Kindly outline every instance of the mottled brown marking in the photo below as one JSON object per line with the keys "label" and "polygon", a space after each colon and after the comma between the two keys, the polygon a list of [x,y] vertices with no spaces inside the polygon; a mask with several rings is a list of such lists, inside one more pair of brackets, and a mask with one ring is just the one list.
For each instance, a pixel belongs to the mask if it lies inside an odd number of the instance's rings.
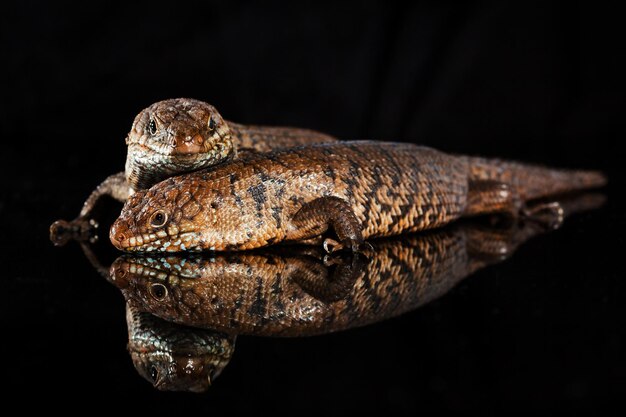
{"label": "mottled brown marking", "polygon": [[[166,198],[169,192],[191,191],[203,209],[192,219],[184,219],[175,225],[180,232],[165,239],[151,250],[163,250],[163,244],[177,242],[182,234],[188,239],[184,249],[238,250],[255,248],[283,241],[314,241],[327,229],[332,218],[326,215],[310,216],[310,222],[323,222],[302,227],[304,218],[294,222],[294,216],[309,203],[324,198],[343,200],[360,225],[362,238],[397,235],[401,233],[429,229],[444,225],[462,216],[501,211],[501,205],[496,206],[488,193],[477,187],[473,193],[469,184],[478,184],[476,163],[486,164],[473,158],[446,155],[435,150],[410,144],[360,141],[299,147],[262,154],[253,154],[208,170],[177,177],[156,185],[142,199],[139,205],[126,204],[111,233],[119,231],[131,235],[145,233],[145,214],[160,208],[175,213],[181,209],[174,200]],[[562,191],[602,184],[603,177],[593,173],[559,171],[549,177],[555,182],[545,186],[548,191]],[[506,184],[515,196],[538,196],[537,185],[546,180],[530,179],[518,165],[513,171],[522,175],[521,180],[510,174],[512,185]],[[219,197],[223,200],[219,210],[210,210],[210,203]],[[529,172],[543,175],[553,171],[531,167]],[[139,245],[133,247],[116,245],[120,248],[139,251],[147,249]],[[332,206],[317,205],[316,210],[331,211]],[[271,207],[282,207],[279,216]],[[524,189],[524,181],[528,181],[530,191]],[[167,250],[177,250],[174,244]],[[327,175],[330,168],[335,175]],[[485,177],[497,175],[489,172]],[[508,175],[499,174],[502,180]]]}
{"label": "mottled brown marking", "polygon": [[[332,136],[310,130],[284,127],[248,126],[225,121],[214,107],[207,103],[194,99],[180,98],[159,101],[144,109],[136,116],[126,140],[128,148],[125,171],[109,177],[93,191],[82,207],[79,217],[70,222],[60,220],[51,226],[51,239],[59,246],[72,239],[82,240],[84,236],[95,235],[95,222],[90,222],[95,207],[103,196],[110,196],[124,203],[133,192],[145,189],[168,177],[213,166],[236,157],[238,150],[245,148],[250,152],[262,152],[301,145],[336,141]],[[149,128],[151,120],[155,122],[155,132]],[[79,233],[71,231],[85,231]]]}
{"label": "mottled brown marking", "polygon": [[[127,300],[164,319],[186,325],[211,328],[229,333],[280,336],[301,336],[325,333],[361,326],[395,316],[416,308],[444,294],[458,282],[480,268],[510,256],[521,243],[545,230],[531,223],[520,227],[516,224],[506,229],[485,229],[481,226],[467,224],[419,235],[404,236],[400,239],[376,241],[367,258],[358,254],[331,259],[331,265],[325,265],[319,252],[309,249],[222,254],[185,264],[183,274],[177,270],[183,258],[170,257],[148,263],[144,258],[120,257],[112,268],[115,285],[121,288]],[[150,286],[156,282],[168,286],[168,296],[160,301],[148,296]],[[214,302],[215,298],[221,301],[218,309]],[[159,278],[160,272],[166,272],[165,277]]]}

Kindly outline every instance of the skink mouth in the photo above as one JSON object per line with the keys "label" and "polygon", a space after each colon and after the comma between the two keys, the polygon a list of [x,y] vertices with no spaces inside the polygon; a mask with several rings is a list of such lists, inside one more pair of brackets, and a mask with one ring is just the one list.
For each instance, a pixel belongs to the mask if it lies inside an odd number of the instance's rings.
{"label": "skink mouth", "polygon": [[112,233],[110,237],[113,244],[115,246],[119,249],[126,251],[139,252],[149,252],[158,250],[163,245],[162,238],[168,237],[166,233],[147,233],[139,235],[131,235],[121,232]]}
{"label": "skink mouth", "polygon": [[133,153],[137,152],[141,154],[148,154],[168,158],[174,157],[187,158],[191,159],[196,158],[201,155],[216,154],[220,151],[214,150],[215,145],[206,141],[203,145],[199,145],[197,148],[191,147],[186,147],[185,150],[165,144],[155,145],[148,145],[137,143],[129,144],[128,149],[129,153]]}
{"label": "skink mouth", "polygon": [[129,252],[142,253],[153,252],[170,253],[190,251],[198,251],[201,249],[196,245],[192,241],[196,233],[174,233],[170,234],[164,230],[160,230],[153,233],[148,233],[132,235],[124,232],[116,231],[112,229],[110,238],[114,246],[121,250]]}

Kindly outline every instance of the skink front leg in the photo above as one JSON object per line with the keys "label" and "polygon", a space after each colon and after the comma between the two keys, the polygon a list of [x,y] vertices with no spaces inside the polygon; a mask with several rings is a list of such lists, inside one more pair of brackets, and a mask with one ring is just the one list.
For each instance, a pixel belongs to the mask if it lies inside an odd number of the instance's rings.
{"label": "skink front leg", "polygon": [[286,240],[300,242],[312,239],[320,236],[332,228],[338,239],[326,238],[323,242],[324,249],[329,253],[344,249],[360,252],[365,244],[362,235],[362,226],[348,203],[343,199],[331,196],[318,198],[304,205],[292,218],[287,233]]}
{"label": "skink front leg", "polygon": [[98,227],[98,223],[93,216],[96,208],[103,197],[108,196],[120,202],[125,202],[128,198],[131,192],[130,186],[125,177],[124,172],[120,172],[106,178],[90,195],[85,202],[81,211],[78,217],[71,221],[59,220],[53,223],[50,227],[50,238],[55,245],[62,246],[71,240],[84,241],[94,241],[97,237],[96,231]]}

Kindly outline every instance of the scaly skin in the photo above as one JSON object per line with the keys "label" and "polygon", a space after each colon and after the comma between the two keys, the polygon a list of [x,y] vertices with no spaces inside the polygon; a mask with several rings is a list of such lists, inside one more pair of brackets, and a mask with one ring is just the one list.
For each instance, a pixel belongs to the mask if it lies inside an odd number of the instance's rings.
{"label": "scaly skin", "polygon": [[[227,364],[234,353],[235,333],[263,334],[270,336],[303,336],[341,330],[376,322],[421,306],[445,293],[461,280],[482,267],[505,260],[525,241],[547,230],[542,223],[554,223],[545,219],[541,223],[525,221],[496,227],[467,222],[427,234],[375,241],[368,260],[360,255],[319,259],[324,254],[316,248],[274,248],[263,251],[219,255],[209,258],[185,258],[174,256],[150,258],[124,255],[105,270],[91,251],[84,245],[85,254],[99,272],[122,291],[127,301],[129,348],[134,364],[140,374],[161,390],[205,390]],[[603,195],[585,195],[558,201],[564,215],[600,207],[605,200]],[[221,326],[230,334],[208,329]],[[179,324],[163,320],[153,315],[158,315]],[[558,227],[562,218],[555,218]]]}
{"label": "scaly skin", "polygon": [[133,191],[144,189],[169,176],[199,169],[217,164],[236,154],[231,132],[227,124],[212,105],[194,100],[177,99],[158,102],[141,111],[134,120],[131,130],[126,139],[128,149],[125,170],[125,175],[129,185]]}
{"label": "scaly skin", "polygon": [[[198,329],[168,322],[142,310],[136,303],[129,301],[126,305],[126,317],[128,332],[128,348],[133,364],[140,375],[160,390],[202,392],[207,390],[211,384],[229,362],[234,352],[236,336],[205,329]],[[111,267],[103,264],[90,244],[81,241],[80,245],[87,259],[98,273],[104,278],[115,284],[116,278],[123,281],[123,274],[111,276]]]}
{"label": "scaly skin", "polygon": [[214,256],[185,258],[174,255],[152,258],[123,255],[111,265],[111,281],[122,290],[126,300],[140,309],[172,322],[234,334],[274,336],[309,336],[353,328],[384,320],[417,308],[446,293],[460,281],[482,267],[504,260],[530,238],[547,230],[541,224],[533,222],[514,223],[508,226],[496,228],[466,223],[423,234],[375,241],[367,255],[349,253],[320,260],[324,253],[318,249],[286,248],[262,251],[219,254]]}
{"label": "scaly skin", "polygon": [[155,103],[139,113],[136,118],[126,140],[128,147],[125,175],[132,192],[145,189],[162,180],[171,176],[213,166],[236,156],[238,150],[250,150],[260,152],[306,144],[335,141],[331,136],[305,129],[278,127],[248,126],[225,121],[214,107],[201,101],[190,99],[171,99]]}
{"label": "scaly skin", "polygon": [[365,239],[429,229],[445,225],[461,217],[496,212],[519,213],[525,211],[522,202],[547,195],[601,185],[606,181],[602,175],[594,172],[552,170],[545,168],[445,154],[432,149],[401,143],[355,141],[331,144],[322,144],[247,156],[211,169],[171,178],[131,197],[110,232],[111,241],[118,249],[141,252],[160,251],[165,252],[213,250],[217,251],[250,249],[280,242],[320,243],[328,229],[333,229],[339,241],[327,237],[323,246],[330,252],[344,248],[360,250]]}
{"label": "scaly skin", "polygon": [[51,239],[60,246],[71,239],[86,240],[94,235],[95,222],[89,222],[97,204],[103,196],[109,196],[124,203],[135,191],[143,190],[168,177],[213,166],[237,157],[237,152],[266,152],[274,149],[287,148],[300,145],[336,141],[332,136],[306,129],[282,127],[248,126],[226,121],[213,106],[199,100],[180,98],[157,102],[140,112],[136,117],[125,141],[128,147],[125,171],[110,176],[95,189],[85,202],[78,218],[70,222],[60,220],[51,225]]}
{"label": "scaly skin", "polygon": [[[362,326],[398,315],[416,308],[443,294],[478,267],[470,259],[466,231],[458,230],[444,230],[424,235],[412,235],[396,240],[375,242],[369,260],[359,254],[348,254],[345,261],[337,260],[344,269],[333,274],[320,258],[320,254],[286,254],[280,251],[222,254],[209,258],[181,258],[174,255],[162,258],[148,258],[126,255],[117,259],[111,267],[111,281],[121,289],[126,299],[138,308],[170,322],[235,334],[294,337],[322,334]],[[339,283],[334,290],[326,288]]]}
{"label": "scaly skin", "polygon": [[127,319],[129,339],[128,349],[135,367],[142,376],[160,390],[201,392],[206,391],[230,360],[234,351],[236,337],[213,331],[196,329],[174,324],[134,308],[131,304],[127,304]]}

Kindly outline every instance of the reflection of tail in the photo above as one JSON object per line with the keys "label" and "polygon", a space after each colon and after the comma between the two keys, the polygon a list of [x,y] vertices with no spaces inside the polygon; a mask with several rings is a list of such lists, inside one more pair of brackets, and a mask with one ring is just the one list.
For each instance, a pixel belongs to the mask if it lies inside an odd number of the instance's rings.
{"label": "reflection of tail", "polygon": [[468,157],[470,168],[470,182],[486,180],[504,183],[512,187],[523,200],[527,200],[580,190],[604,186],[608,180],[602,172],[592,171],[560,170],[533,165],[529,165],[493,159]]}

